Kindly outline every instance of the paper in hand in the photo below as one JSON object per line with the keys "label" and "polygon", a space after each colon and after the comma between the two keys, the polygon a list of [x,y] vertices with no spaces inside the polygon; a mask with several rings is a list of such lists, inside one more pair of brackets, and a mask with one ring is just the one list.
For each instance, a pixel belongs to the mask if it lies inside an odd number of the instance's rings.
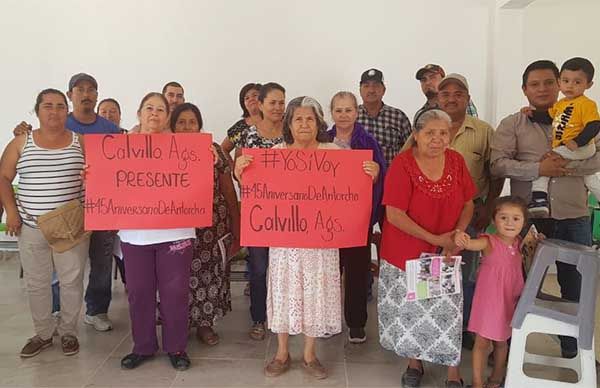
{"label": "paper in hand", "polygon": [[539,239],[539,234],[534,224],[532,224],[527,233],[523,239],[521,245],[521,251],[523,259],[523,264],[526,275],[528,273],[532,265],[535,252]]}

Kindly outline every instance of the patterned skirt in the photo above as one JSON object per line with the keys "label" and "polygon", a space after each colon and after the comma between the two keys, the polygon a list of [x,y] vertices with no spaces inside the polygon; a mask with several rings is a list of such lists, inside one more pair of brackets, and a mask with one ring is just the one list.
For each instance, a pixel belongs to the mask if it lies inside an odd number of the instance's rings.
{"label": "patterned skirt", "polygon": [[463,294],[459,294],[444,296],[418,301],[406,301],[406,273],[400,269],[381,259],[378,292],[378,310],[380,343],[385,349],[393,351],[401,357],[411,358],[449,366],[459,366],[461,357],[462,329]]}
{"label": "patterned skirt", "polygon": [[269,265],[267,279],[267,314],[269,327],[274,333],[303,334],[310,337],[322,337],[328,334],[336,334],[340,332],[342,324],[341,315],[341,296],[339,258],[338,249],[315,249],[281,248],[270,247],[269,252]]}
{"label": "patterned skirt", "polygon": [[[197,237],[194,248],[194,254],[191,267],[189,306],[189,327],[212,326],[229,311],[231,311],[231,301],[229,272],[223,262],[223,258],[218,242],[222,232],[215,227],[201,229],[197,229]],[[226,240],[225,249],[229,247],[231,240]]]}

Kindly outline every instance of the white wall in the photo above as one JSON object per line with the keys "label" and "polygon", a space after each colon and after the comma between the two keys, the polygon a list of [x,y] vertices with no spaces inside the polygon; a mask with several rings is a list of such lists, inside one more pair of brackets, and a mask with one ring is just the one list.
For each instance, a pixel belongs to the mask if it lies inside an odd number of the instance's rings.
{"label": "white wall", "polygon": [[36,93],[47,86],[66,90],[69,76],[80,71],[92,73],[98,80],[100,98],[113,97],[121,102],[124,112],[124,126],[129,127],[135,122],[135,111],[142,96],[150,90],[159,90],[166,81],[177,80],[185,86],[187,100],[198,104],[205,117],[205,128],[214,132],[218,141],[241,113],[237,100],[240,87],[248,81],[277,81],[286,86],[288,99],[300,95],[313,95],[325,106],[337,90],[350,90],[357,93],[360,74],[369,67],[378,67],[384,72],[387,86],[386,103],[400,107],[411,117],[424,101],[414,74],[419,67],[430,62],[442,64],[447,71],[460,71],[470,79],[473,98],[482,112],[486,112],[486,70],[489,9],[487,0],[431,0],[427,1],[389,0],[351,1],[347,0],[263,1],[103,0],[62,1],[3,0],[0,16],[0,83],[5,91],[0,104],[0,144],[6,143],[15,124],[24,119],[37,123],[31,112]]}
{"label": "white wall", "polygon": [[554,61],[559,68],[564,61],[572,57],[581,56],[590,59],[596,68],[595,84],[586,94],[600,104],[600,40],[600,31],[598,27],[598,19],[600,15],[600,0],[536,0],[523,10],[501,9],[496,11],[496,35],[494,40],[495,64],[495,100],[489,104],[495,106],[496,116],[490,120],[497,123],[505,116],[516,111],[527,102],[521,90],[521,78],[523,71],[528,64],[539,59],[548,59]]}
{"label": "white wall", "polygon": [[[5,144],[11,139],[11,129],[21,120],[37,123],[32,108],[36,94],[43,88],[52,87],[65,90],[70,75],[83,71],[94,75],[99,83],[100,98],[113,97],[120,101],[124,111],[123,125],[130,128],[135,122],[135,111],[142,96],[148,91],[160,89],[167,81],[178,80],[186,87],[186,99],[200,106],[206,122],[205,129],[212,131],[219,142],[241,112],[237,102],[238,90],[248,81],[277,81],[286,86],[288,98],[306,94],[314,96],[325,106],[334,92],[345,89],[358,93],[358,82],[361,72],[370,67],[377,67],[384,71],[387,86],[386,103],[399,107],[411,117],[424,101],[414,76],[416,69],[427,63],[439,63],[449,72],[461,72],[469,79],[472,96],[483,118],[496,125],[502,117],[516,110],[526,102],[520,90],[521,74],[526,65],[535,59],[548,58],[558,63],[574,55],[589,57],[600,71],[600,42],[597,24],[600,8],[599,0],[535,0],[524,9],[499,9],[506,0],[435,0],[423,1],[401,0],[305,0],[301,2],[273,0],[223,1],[190,0],[148,1],[121,0],[87,1],[3,0],[0,16],[0,83],[4,91],[0,101],[0,144]],[[600,101],[600,86],[595,86],[588,95]],[[525,5],[531,1],[513,0],[508,3]],[[577,31],[572,33],[563,33],[567,25]]]}

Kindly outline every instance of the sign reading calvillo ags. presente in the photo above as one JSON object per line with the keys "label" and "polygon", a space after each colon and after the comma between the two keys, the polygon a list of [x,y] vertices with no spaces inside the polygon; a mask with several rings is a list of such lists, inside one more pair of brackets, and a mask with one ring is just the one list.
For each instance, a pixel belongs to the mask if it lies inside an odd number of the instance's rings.
{"label": "sign reading calvillo ags. presente", "polygon": [[213,171],[214,157],[210,149],[212,142],[211,134],[128,134],[88,135],[84,137],[87,169],[86,173],[85,224],[86,230],[157,229],[212,226],[213,188],[214,184]]}
{"label": "sign reading calvillo ags. presente", "polygon": [[291,247],[302,248],[339,248],[365,245],[370,221],[373,180],[363,170],[363,161],[372,160],[372,150],[306,150],[273,148],[269,149],[243,149],[243,154],[252,155],[253,160],[243,173],[241,188],[241,246]]}

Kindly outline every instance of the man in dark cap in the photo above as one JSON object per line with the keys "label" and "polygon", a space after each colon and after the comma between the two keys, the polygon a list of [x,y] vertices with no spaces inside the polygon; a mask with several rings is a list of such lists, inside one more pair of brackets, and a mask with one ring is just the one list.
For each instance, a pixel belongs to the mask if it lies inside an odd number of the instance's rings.
{"label": "man in dark cap", "polygon": [[411,133],[411,125],[407,116],[399,109],[385,104],[382,100],[386,90],[384,83],[382,71],[375,69],[369,69],[362,73],[360,81],[360,93],[363,103],[358,108],[358,117],[357,121],[364,126],[367,131],[374,136],[381,146],[388,165],[389,166],[394,158],[400,151],[405,142]]}

